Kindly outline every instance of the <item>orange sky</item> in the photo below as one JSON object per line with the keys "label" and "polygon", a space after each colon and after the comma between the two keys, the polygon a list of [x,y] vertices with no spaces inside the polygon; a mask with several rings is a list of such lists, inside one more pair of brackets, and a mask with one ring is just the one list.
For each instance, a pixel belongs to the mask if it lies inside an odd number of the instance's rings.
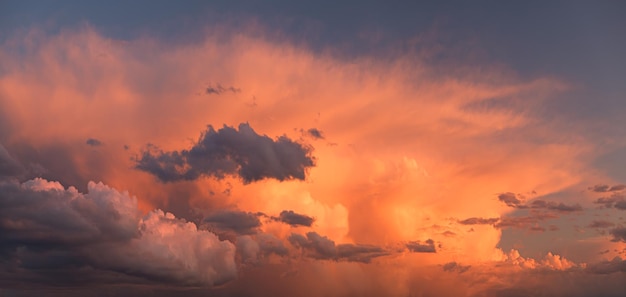
{"label": "orange sky", "polygon": [[[597,143],[539,115],[541,110],[554,97],[579,88],[574,83],[552,76],[522,77],[506,66],[496,64],[477,67],[463,65],[433,66],[429,51],[404,51],[384,60],[376,57],[341,58],[254,31],[232,32],[225,28],[207,28],[200,43],[172,44],[146,37],[122,41],[107,37],[88,25],[51,35],[35,28],[6,39],[1,46],[0,107],[7,130],[0,139],[8,152],[38,176],[86,191],[87,181],[100,182],[136,197],[142,215],[159,209],[194,223],[202,230],[202,218],[224,209],[278,216],[281,211],[290,210],[316,219],[311,227],[294,227],[263,217],[259,233],[275,235],[289,250],[289,255],[261,257],[255,265],[238,263],[238,278],[216,292],[244,290],[246,284],[262,283],[266,274],[294,279],[281,292],[309,291],[311,296],[363,292],[404,296],[420,292],[431,296],[480,294],[509,282],[527,280],[535,289],[544,285],[532,273],[544,269],[552,280],[554,271],[569,270],[578,273],[597,261],[606,261],[623,254],[624,242],[612,241],[610,233],[585,227],[608,212],[592,202],[600,196],[586,189],[596,184],[618,185],[620,181],[589,165],[602,151]],[[168,183],[135,168],[137,159],[150,143],[167,152],[192,148],[209,124],[218,129],[224,125],[236,127],[247,122],[257,133],[274,139],[283,135],[311,148],[316,165],[307,170],[306,179],[282,181],[267,179],[246,184],[236,175],[221,179],[203,176],[195,180]],[[503,229],[490,225],[465,225],[458,222],[470,218],[501,218],[536,214],[533,209],[511,208],[497,198],[507,192],[516,193],[526,204],[538,199],[584,207],[583,211],[565,212],[547,207],[541,210],[551,218],[520,227],[524,243],[512,251],[501,243]],[[338,244],[366,244],[384,248],[390,255],[374,258],[370,264],[309,259],[288,241],[291,233],[304,234],[314,232]],[[549,233],[561,243],[533,248],[533,232]],[[424,243],[433,239],[437,253],[413,253],[407,247],[410,242]],[[323,133],[319,140],[305,132],[313,127]],[[578,242],[586,244],[584,250],[566,248]],[[84,143],[90,137],[102,143],[93,147]],[[458,289],[444,285],[452,281],[460,283]],[[608,218],[613,224],[622,226],[623,220]],[[220,92],[206,93],[207,88],[222,88]],[[41,161],[48,156],[59,156],[58,160]],[[546,230],[557,224],[559,231]]]}

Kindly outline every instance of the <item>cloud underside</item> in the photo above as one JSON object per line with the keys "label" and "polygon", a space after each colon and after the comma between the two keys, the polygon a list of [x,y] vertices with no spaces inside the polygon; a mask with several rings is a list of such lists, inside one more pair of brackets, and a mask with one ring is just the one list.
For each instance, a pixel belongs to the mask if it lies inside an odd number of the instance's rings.
{"label": "cloud underside", "polygon": [[342,244],[336,245],[334,241],[330,240],[328,237],[319,235],[315,232],[307,232],[306,236],[299,234],[291,234],[287,240],[295,247],[301,248],[304,253],[308,256],[316,259],[327,260],[341,260],[368,263],[372,261],[372,259],[383,256],[389,255],[391,253],[378,246],[361,244]]}
{"label": "cloud underside", "polygon": [[234,258],[235,248],[233,244],[220,240],[212,233],[197,229],[195,224],[178,219],[171,214],[158,210],[153,211],[144,216],[139,215],[136,199],[99,183],[89,183],[87,195],[80,193],[74,188],[65,189],[61,184],[40,179],[34,179],[21,184],[15,181],[0,182],[0,250],[3,260],[0,266],[0,273],[6,281],[24,282],[54,286],[78,285],[91,282],[100,283],[137,283],[168,284],[174,286],[200,286],[209,287],[232,280],[237,275]]}
{"label": "cloud underside", "polygon": [[293,141],[285,136],[281,136],[274,140],[267,136],[257,134],[247,123],[239,124],[238,129],[226,126],[218,130],[210,126],[202,135],[199,140],[191,149],[178,151],[167,152],[151,150],[145,151],[137,161],[136,168],[152,174],[164,182],[172,182],[184,180],[195,180],[203,176],[211,176],[219,179],[227,175],[240,176],[245,183],[271,178],[281,181],[295,179],[304,180],[307,168],[315,166],[310,148]]}

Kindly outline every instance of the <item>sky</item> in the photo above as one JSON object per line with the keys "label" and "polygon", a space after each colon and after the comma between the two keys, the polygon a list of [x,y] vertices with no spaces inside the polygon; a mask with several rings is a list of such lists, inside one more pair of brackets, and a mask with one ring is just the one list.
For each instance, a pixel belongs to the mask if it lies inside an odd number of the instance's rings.
{"label": "sky", "polygon": [[626,58],[626,5],[620,1],[137,1],[4,1],[0,1],[0,295],[5,296],[514,296],[624,296],[626,289]]}

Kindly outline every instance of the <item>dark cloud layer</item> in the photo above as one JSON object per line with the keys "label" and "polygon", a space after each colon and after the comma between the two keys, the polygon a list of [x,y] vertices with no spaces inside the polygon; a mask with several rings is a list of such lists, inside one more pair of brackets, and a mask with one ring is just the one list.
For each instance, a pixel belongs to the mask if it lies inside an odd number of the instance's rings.
{"label": "dark cloud layer", "polygon": [[465,225],[492,225],[496,223],[501,219],[497,218],[486,218],[472,217],[474,218],[470,218],[458,221],[458,223]]}
{"label": "dark cloud layer", "polygon": [[510,207],[521,209],[528,209],[526,208],[553,210],[563,212],[583,211],[582,205],[577,204],[567,204],[560,202],[547,201],[539,199],[534,200],[528,203],[524,203],[523,197],[510,192],[498,194],[498,199],[505,204]]}
{"label": "dark cloud layer", "polygon": [[228,87],[224,87],[220,84],[216,84],[215,86],[211,85],[206,88],[205,93],[211,95],[209,94],[214,94],[218,95],[227,92],[237,93],[241,92],[241,88],[236,88],[232,86]]}
{"label": "dark cloud layer", "polygon": [[558,203],[550,201],[546,201],[537,199],[538,200],[534,200],[530,203],[529,207],[535,209],[541,209],[554,210],[562,212],[566,212],[581,211],[583,210],[582,206],[578,204],[570,204],[570,205],[562,203]]}
{"label": "dark cloud layer", "polygon": [[323,139],[325,138],[322,131],[316,128],[311,128],[307,130],[306,129],[305,134],[315,139]]}
{"label": "dark cloud layer", "polygon": [[586,271],[593,274],[609,274],[618,272],[622,272],[626,273],[626,261],[616,256],[613,260],[609,261],[604,261],[591,264],[587,266]]}
{"label": "dark cloud layer", "polygon": [[612,222],[603,220],[595,220],[587,226],[590,228],[607,228],[615,226],[616,225]]}
{"label": "dark cloud layer", "polygon": [[465,266],[460,264],[456,262],[451,262],[444,264],[442,267],[443,271],[450,272],[454,272],[463,273],[470,269],[472,267],[470,266]]}
{"label": "dark cloud layer", "polygon": [[291,140],[285,136],[281,136],[274,140],[267,136],[258,134],[246,123],[241,123],[237,129],[226,126],[216,131],[211,125],[202,135],[199,140],[191,149],[171,152],[165,152],[152,148],[144,152],[137,161],[136,168],[152,174],[164,182],[171,182],[183,180],[195,180],[202,176],[212,176],[220,179],[226,175],[237,175],[247,183],[269,178],[276,179],[280,181],[295,179],[304,180],[306,169],[315,165],[309,148]]}
{"label": "dark cloud layer", "polygon": [[94,138],[90,138],[86,140],[86,143],[87,145],[96,147],[97,146],[101,146],[103,143],[99,140]]}
{"label": "dark cloud layer", "polygon": [[422,253],[436,253],[436,250],[434,242],[431,238],[423,242],[419,241],[412,241],[407,243],[406,246],[407,247],[409,251],[413,252]]}
{"label": "dark cloud layer", "polygon": [[223,210],[207,216],[203,221],[207,223],[210,229],[216,232],[233,232],[237,234],[246,235],[254,234],[258,232],[258,228],[261,226],[261,222],[258,216],[258,214],[233,210]]}
{"label": "dark cloud layer", "polygon": [[[502,217],[500,221],[494,226],[497,228],[505,228],[509,227],[518,228],[528,228],[538,227],[537,224],[544,221],[548,219],[553,219],[558,217],[554,214],[546,213],[538,213],[534,212],[527,216],[506,217]],[[535,228],[535,231],[540,231],[538,230]]]}
{"label": "dark cloud layer", "polygon": [[626,189],[626,185],[622,184],[619,184],[611,186],[604,184],[598,184],[588,188],[590,191],[595,192],[601,193],[608,192],[612,192],[621,191]]}
{"label": "dark cloud layer", "polygon": [[2,287],[18,286],[22,284],[46,286],[74,286],[94,283],[127,284],[166,284],[174,286],[211,286],[229,281],[237,275],[234,260],[234,246],[228,242],[220,241],[214,234],[197,229],[195,225],[158,210],[149,213],[143,217],[139,215],[136,199],[99,183],[89,183],[87,194],[82,194],[74,188],[65,189],[61,184],[40,179],[34,179],[21,184],[16,181],[0,182],[0,278]]}
{"label": "dark cloud layer", "polygon": [[12,157],[2,144],[0,144],[0,179],[17,176],[23,174],[25,170],[19,162]]}
{"label": "dark cloud layer", "polygon": [[498,195],[498,199],[502,202],[511,207],[518,207],[522,204],[522,200],[519,199],[516,194],[509,192],[505,192],[507,193],[502,193]]}
{"label": "dark cloud layer", "polygon": [[305,226],[310,227],[315,220],[314,218],[306,215],[296,213],[291,210],[285,210],[280,213],[278,217],[274,217],[273,219],[295,227],[296,226]]}
{"label": "dark cloud layer", "polygon": [[602,197],[595,200],[594,203],[603,205],[607,208],[615,208],[621,210],[626,210],[626,198],[623,194],[617,193],[615,193],[609,197]]}
{"label": "dark cloud layer", "polygon": [[625,242],[626,244],[626,227],[619,227],[611,230],[610,233],[613,237],[613,241],[619,242],[617,241]]}
{"label": "dark cloud layer", "polygon": [[303,249],[307,256],[317,259],[326,260],[342,260],[356,262],[369,263],[373,258],[389,255],[389,253],[382,248],[374,245],[354,244],[343,244],[335,245],[335,242],[324,236],[319,235],[315,232],[308,232],[305,236],[298,234],[291,234],[288,239],[288,240],[292,245]]}

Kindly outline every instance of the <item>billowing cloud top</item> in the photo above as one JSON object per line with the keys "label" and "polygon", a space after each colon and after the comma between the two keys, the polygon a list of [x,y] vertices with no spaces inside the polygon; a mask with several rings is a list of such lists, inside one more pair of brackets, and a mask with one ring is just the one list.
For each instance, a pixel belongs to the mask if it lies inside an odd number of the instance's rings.
{"label": "billowing cloud top", "polygon": [[226,175],[238,175],[247,183],[269,178],[280,180],[299,179],[304,181],[306,168],[314,166],[314,161],[309,148],[293,141],[285,136],[281,136],[274,140],[264,135],[258,135],[247,123],[239,124],[238,129],[226,126],[216,131],[211,125],[202,135],[199,140],[191,149],[171,152],[154,151],[145,151],[137,161],[136,168],[151,173],[164,182],[170,182],[182,180],[194,180],[204,175],[222,178]]}

